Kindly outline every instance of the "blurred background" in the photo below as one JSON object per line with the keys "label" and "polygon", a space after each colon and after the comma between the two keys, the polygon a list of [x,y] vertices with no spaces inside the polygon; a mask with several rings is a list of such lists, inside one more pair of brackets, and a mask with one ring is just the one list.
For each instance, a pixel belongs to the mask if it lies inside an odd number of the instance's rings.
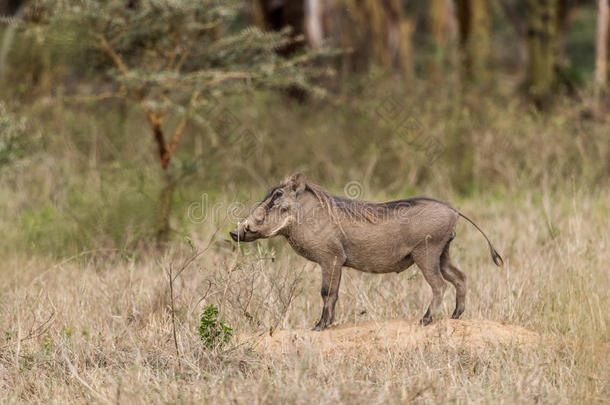
{"label": "blurred background", "polygon": [[297,169],[335,194],[378,200],[425,194],[473,209],[497,200],[516,210],[524,197],[540,205],[543,199],[565,204],[586,194],[608,209],[609,140],[608,62],[610,54],[608,1],[544,0],[254,0],[248,1],[178,0],[3,0],[0,5],[0,222],[2,252],[62,256],[103,248],[131,250],[198,236],[206,220],[224,236],[234,222],[272,186]]}

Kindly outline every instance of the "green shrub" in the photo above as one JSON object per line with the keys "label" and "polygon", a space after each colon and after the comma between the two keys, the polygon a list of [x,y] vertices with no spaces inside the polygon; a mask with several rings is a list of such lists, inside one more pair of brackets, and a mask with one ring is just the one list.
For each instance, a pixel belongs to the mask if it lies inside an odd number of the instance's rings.
{"label": "green shrub", "polygon": [[206,348],[210,349],[217,348],[222,348],[225,344],[229,342],[233,333],[233,329],[224,324],[224,320],[218,320],[218,309],[214,304],[210,304],[205,308],[201,318],[199,328],[198,330],[199,336]]}

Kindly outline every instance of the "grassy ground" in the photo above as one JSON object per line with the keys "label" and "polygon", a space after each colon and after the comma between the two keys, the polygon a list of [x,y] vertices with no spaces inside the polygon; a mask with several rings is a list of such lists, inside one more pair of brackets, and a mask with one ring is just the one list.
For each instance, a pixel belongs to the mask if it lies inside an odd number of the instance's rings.
{"label": "grassy ground", "polygon": [[[569,95],[559,90],[550,109],[539,112],[523,96],[523,77],[500,66],[516,64],[517,41],[500,39],[494,53],[503,55],[491,82],[472,86],[460,83],[458,71],[447,71],[440,82],[428,82],[424,64],[410,80],[372,68],[364,75],[333,78],[327,99],[298,102],[276,92],[246,92],[230,97],[208,94],[205,105],[190,121],[168,171],[178,180],[172,202],[172,235],[164,253],[155,248],[160,192],[165,186],[150,128],[142,109],[110,99],[94,102],[69,96],[108,91],[88,58],[73,61],[70,43],[49,48],[36,38],[16,36],[0,93],[0,387],[0,403],[406,403],[610,403],[610,242],[610,156],[608,98],[597,99],[587,86],[592,60],[593,14],[576,21],[577,29],[568,37],[566,52],[577,64],[565,72],[577,85]],[[297,256],[281,239],[234,247],[226,234],[271,185],[298,170],[336,194],[379,201],[423,194],[450,202],[484,228],[504,258],[504,269],[493,266],[484,238],[469,225],[460,221],[451,256],[467,275],[469,289],[464,323],[442,320],[424,330],[414,325],[429,304],[431,290],[415,267],[400,274],[374,275],[344,270],[335,323],[352,328],[292,340],[314,325],[321,312],[319,267]],[[226,345],[209,348],[199,334],[202,314],[213,303],[234,335]],[[260,341],[286,338],[289,351],[261,350]],[[442,307],[446,317],[452,312],[456,293],[449,287]],[[388,338],[390,331],[406,334],[418,344]],[[474,333],[475,345],[447,330]],[[540,338],[533,344],[524,344],[517,331]],[[166,115],[165,124],[179,124],[180,112]],[[494,341],[492,330],[499,330],[505,338]]]}
{"label": "grassy ground", "polygon": [[[144,249],[130,252],[98,249],[58,260],[22,254],[11,254],[4,258],[0,300],[0,403],[36,402],[41,403],[271,403],[403,403],[410,400],[425,403],[453,402],[498,403],[607,403],[610,396],[609,346],[610,304],[609,239],[607,230],[610,196],[607,189],[559,194],[540,189],[500,200],[478,197],[459,201],[459,208],[478,220],[504,254],[506,266],[500,270],[491,263],[484,240],[470,225],[460,224],[452,255],[470,279],[466,319],[495,321],[525,327],[542,335],[549,343],[535,346],[503,345],[474,347],[457,344],[439,344],[417,347],[388,347],[382,356],[369,356],[363,351],[345,349],[324,355],[314,347],[289,355],[260,353],[250,348],[252,342],[235,337],[226,347],[206,350],[198,335],[199,318],[205,306],[212,302],[220,306],[220,315],[239,337],[275,330],[312,327],[320,312],[319,268],[296,256],[283,241],[262,242],[237,251],[224,239],[229,223],[225,221],[207,249],[178,276],[173,287],[177,350],[175,346],[167,271],[177,272],[194,253],[187,243],[176,243],[162,257]],[[420,317],[431,296],[428,285],[414,268],[398,275],[369,275],[350,270],[345,271],[337,311],[337,324],[352,324],[366,321]],[[206,221],[196,227],[191,237],[196,250],[204,250],[217,226]],[[453,310],[453,291],[449,288],[444,303],[445,315]]]}
{"label": "grassy ground", "polygon": [[[189,127],[170,170],[180,179],[173,200],[172,241],[163,255],[154,248],[158,195],[164,184],[143,112],[109,102],[94,106],[65,104],[44,97],[5,109],[28,119],[19,145],[14,159],[0,167],[0,255],[0,403],[82,403],[403,403],[410,400],[427,403],[607,403],[610,397],[608,348],[610,319],[609,224],[610,217],[608,117],[595,114],[584,90],[581,100],[562,99],[546,114],[537,113],[511,91],[430,86],[417,82],[400,87],[391,79],[356,82],[324,102],[294,103],[281,96],[259,93],[224,100],[220,110],[257,136],[254,142],[231,143],[221,130],[211,131],[196,122]],[[469,290],[464,327],[492,323],[506,332],[523,327],[541,336],[541,344],[500,343],[475,346],[439,336],[418,345],[379,344],[363,335],[358,349],[339,341],[332,353],[310,344],[285,354],[258,350],[254,345],[263,335],[312,328],[321,311],[319,268],[296,255],[282,240],[265,241],[236,248],[225,239],[237,219],[274,184],[295,170],[304,170],[310,179],[337,194],[380,200],[424,194],[449,201],[483,227],[505,259],[505,268],[494,267],[482,236],[468,224],[460,223],[451,255],[468,276]],[[335,321],[356,327],[405,318],[414,321],[423,315],[431,297],[429,288],[415,267],[400,274],[374,275],[345,270]],[[236,336],[224,347],[207,348],[198,335],[201,313],[213,303]],[[448,315],[453,311],[454,291],[449,287],[442,310]],[[168,277],[184,268],[170,288]],[[440,149],[428,148],[429,141],[439,141]],[[223,118],[210,114],[211,126]]]}

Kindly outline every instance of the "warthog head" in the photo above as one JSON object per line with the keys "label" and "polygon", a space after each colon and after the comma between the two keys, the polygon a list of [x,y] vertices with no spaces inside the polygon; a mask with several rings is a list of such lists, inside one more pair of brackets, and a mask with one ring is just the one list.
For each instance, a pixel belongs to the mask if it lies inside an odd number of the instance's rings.
{"label": "warthog head", "polygon": [[291,226],[297,218],[298,206],[297,198],[305,189],[306,186],[304,174],[297,173],[278,186],[271,189],[265,197],[247,218],[240,222],[234,230],[230,232],[231,238],[237,242],[250,242],[259,239],[272,237],[276,235],[281,234]]}

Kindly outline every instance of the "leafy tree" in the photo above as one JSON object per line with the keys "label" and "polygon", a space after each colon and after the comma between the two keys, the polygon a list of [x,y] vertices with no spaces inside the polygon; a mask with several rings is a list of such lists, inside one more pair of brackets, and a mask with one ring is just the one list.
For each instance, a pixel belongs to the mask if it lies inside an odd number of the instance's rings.
{"label": "leafy tree", "polygon": [[170,169],[181,140],[193,118],[200,122],[208,122],[205,111],[214,103],[212,99],[238,92],[246,87],[257,88],[263,87],[283,89],[296,86],[315,95],[323,94],[323,89],[310,84],[310,77],[321,72],[309,62],[321,53],[301,53],[286,57],[275,51],[299,39],[291,38],[287,30],[279,32],[264,32],[254,27],[238,28],[241,2],[233,0],[150,0],[134,1],[116,0],[98,1],[76,0],[50,0],[44,2],[49,38],[70,35],[86,49],[89,60],[106,73],[112,84],[112,90],[97,93],[93,99],[117,98],[131,105],[137,105],[148,121],[148,130],[136,135],[151,137],[142,139],[143,147],[149,138],[154,141],[160,170],[165,179],[165,188],[161,191],[158,239],[162,242],[167,240],[170,229],[169,221],[173,194],[176,184],[176,173]]}

